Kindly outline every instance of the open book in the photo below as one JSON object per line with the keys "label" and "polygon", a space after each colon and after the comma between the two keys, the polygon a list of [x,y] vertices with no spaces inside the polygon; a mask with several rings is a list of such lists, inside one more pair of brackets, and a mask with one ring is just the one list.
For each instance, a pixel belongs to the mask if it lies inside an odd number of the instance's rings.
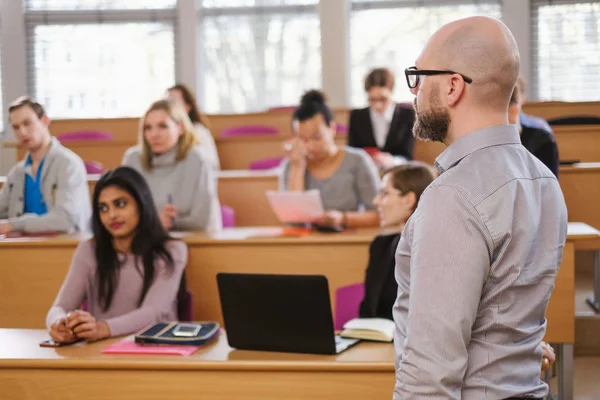
{"label": "open book", "polygon": [[344,324],[342,332],[340,334],[341,337],[353,338],[366,340],[377,341],[392,342],[393,340],[395,327],[394,321],[381,318],[355,318]]}

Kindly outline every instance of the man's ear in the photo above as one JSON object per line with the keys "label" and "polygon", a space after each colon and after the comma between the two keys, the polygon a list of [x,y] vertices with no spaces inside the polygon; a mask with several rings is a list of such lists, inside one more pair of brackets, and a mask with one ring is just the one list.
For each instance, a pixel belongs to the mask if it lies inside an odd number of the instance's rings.
{"label": "man's ear", "polygon": [[464,93],[466,84],[463,78],[456,74],[454,75],[450,75],[447,80],[447,88],[446,93],[447,101],[447,105],[451,107],[455,105],[460,100]]}
{"label": "man's ear", "polygon": [[45,113],[40,119],[44,126],[49,127],[51,123],[51,120]]}

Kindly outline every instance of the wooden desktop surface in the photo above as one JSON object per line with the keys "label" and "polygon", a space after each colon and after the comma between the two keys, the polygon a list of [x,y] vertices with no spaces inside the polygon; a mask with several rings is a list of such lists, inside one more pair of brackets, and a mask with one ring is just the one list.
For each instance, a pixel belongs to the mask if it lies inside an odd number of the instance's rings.
{"label": "wooden desktop surface", "polygon": [[[328,277],[332,307],[335,307],[335,290],[340,287],[363,281],[368,258],[368,247],[375,234],[375,230],[363,230],[340,234],[312,234],[306,237],[257,237],[257,235],[275,235],[281,228],[231,228],[217,235],[189,233],[175,234],[188,244],[189,259],[186,271],[189,289],[194,293],[194,319],[222,321],[216,278],[218,272],[301,274],[320,274]],[[64,280],[75,248],[83,237],[65,235],[51,238],[0,240],[0,250],[3,261],[0,265],[0,295],[3,300],[0,304],[0,327],[15,328],[43,328],[46,314]],[[574,343],[574,255],[577,243],[586,242],[598,245],[598,231],[584,224],[571,224],[562,262],[556,280],[556,285],[548,309],[548,324],[547,341],[559,343]]]}
{"label": "wooden desktop surface", "polygon": [[37,344],[49,338],[45,330],[0,329],[0,386],[3,399],[33,400],[44,399],[103,399],[162,400],[166,398],[247,399],[390,399],[395,379],[393,345],[389,343],[360,343],[340,354],[331,356],[236,350],[228,346],[225,333],[189,357],[178,356],[128,355],[104,355],[100,353],[103,348],[120,339],[113,339],[89,344],[81,343],[61,348],[40,348]]}

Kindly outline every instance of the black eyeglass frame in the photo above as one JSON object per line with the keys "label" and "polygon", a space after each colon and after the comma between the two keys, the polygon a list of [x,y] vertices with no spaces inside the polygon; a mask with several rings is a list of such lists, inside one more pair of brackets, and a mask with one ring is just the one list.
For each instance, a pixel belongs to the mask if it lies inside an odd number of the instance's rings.
{"label": "black eyeglass frame", "polygon": [[[472,83],[472,79],[464,75],[454,71],[448,70],[420,70],[415,66],[405,69],[405,76],[407,84],[410,89],[416,88],[419,84],[421,75],[425,76],[442,75],[448,74],[452,75],[456,74],[461,76],[466,83],[468,84]],[[410,76],[416,76],[416,78],[414,86],[411,86],[410,81]]]}

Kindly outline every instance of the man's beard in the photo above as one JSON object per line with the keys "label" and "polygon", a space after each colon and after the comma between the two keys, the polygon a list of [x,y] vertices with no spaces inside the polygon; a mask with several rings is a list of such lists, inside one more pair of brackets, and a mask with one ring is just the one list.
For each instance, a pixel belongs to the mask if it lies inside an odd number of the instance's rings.
{"label": "man's beard", "polygon": [[448,111],[442,107],[437,88],[433,88],[429,97],[429,101],[431,108],[427,111],[419,111],[416,98],[414,99],[415,121],[413,129],[413,133],[416,138],[425,141],[444,142],[447,135],[451,119]]}

